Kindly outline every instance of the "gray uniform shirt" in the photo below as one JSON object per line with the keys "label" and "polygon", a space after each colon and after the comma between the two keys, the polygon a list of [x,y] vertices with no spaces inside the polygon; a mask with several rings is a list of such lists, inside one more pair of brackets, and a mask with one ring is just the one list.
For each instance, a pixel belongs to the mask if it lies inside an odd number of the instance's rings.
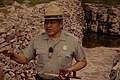
{"label": "gray uniform shirt", "polygon": [[[37,54],[37,69],[39,72],[54,73],[58,74],[59,73],[59,69],[62,67],[69,67],[73,64],[72,63],[74,57],[76,61],[80,61],[81,59],[85,58],[85,53],[79,41],[79,39],[72,34],[65,31],[62,31],[61,35],[59,39],[56,43],[53,44],[49,37],[46,33],[39,34],[35,36],[28,46],[26,48],[24,51],[24,53],[25,57],[29,60],[32,60]],[[49,53],[49,48],[51,47],[53,48],[52,57],[50,58],[48,57]]]}

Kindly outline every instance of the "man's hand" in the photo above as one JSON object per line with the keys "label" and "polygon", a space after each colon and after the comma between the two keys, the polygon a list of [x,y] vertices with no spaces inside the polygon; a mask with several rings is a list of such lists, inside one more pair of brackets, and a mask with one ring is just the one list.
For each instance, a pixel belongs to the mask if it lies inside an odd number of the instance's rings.
{"label": "man's hand", "polygon": [[14,53],[12,49],[9,47],[4,48],[0,49],[0,53],[2,53],[6,56],[11,58],[9,59],[11,59],[21,64],[26,64],[30,61],[23,55],[25,54],[18,54]]}
{"label": "man's hand", "polygon": [[61,80],[65,80],[70,77],[69,76],[69,75],[71,71],[69,68],[61,68],[60,71],[60,75],[59,76]]}
{"label": "man's hand", "polygon": [[12,57],[14,54],[13,50],[10,48],[7,47],[0,49],[0,53],[4,53],[3,54],[8,57]]}

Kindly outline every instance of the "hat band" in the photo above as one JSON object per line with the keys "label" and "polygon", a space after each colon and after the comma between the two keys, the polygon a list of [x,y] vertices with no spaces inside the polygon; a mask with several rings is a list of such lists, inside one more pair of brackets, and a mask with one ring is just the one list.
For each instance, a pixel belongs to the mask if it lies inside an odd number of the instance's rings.
{"label": "hat band", "polygon": [[64,18],[60,15],[56,15],[58,16],[45,16],[45,19],[62,19]]}

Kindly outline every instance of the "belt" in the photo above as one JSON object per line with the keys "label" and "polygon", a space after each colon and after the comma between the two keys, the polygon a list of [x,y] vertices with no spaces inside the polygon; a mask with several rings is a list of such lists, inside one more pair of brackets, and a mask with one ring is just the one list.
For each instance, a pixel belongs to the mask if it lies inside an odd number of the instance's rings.
{"label": "belt", "polygon": [[35,79],[38,80],[61,80],[56,77],[47,76],[36,74]]}

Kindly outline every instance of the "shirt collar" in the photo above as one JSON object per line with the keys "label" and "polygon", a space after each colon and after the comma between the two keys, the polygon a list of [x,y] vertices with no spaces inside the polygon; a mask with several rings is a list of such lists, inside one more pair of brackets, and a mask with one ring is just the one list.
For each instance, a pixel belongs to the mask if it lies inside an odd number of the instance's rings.
{"label": "shirt collar", "polygon": [[64,41],[65,41],[65,33],[62,29],[61,34],[59,40]]}
{"label": "shirt collar", "polygon": [[49,38],[49,37],[46,32],[43,37],[43,39],[48,40]]}

